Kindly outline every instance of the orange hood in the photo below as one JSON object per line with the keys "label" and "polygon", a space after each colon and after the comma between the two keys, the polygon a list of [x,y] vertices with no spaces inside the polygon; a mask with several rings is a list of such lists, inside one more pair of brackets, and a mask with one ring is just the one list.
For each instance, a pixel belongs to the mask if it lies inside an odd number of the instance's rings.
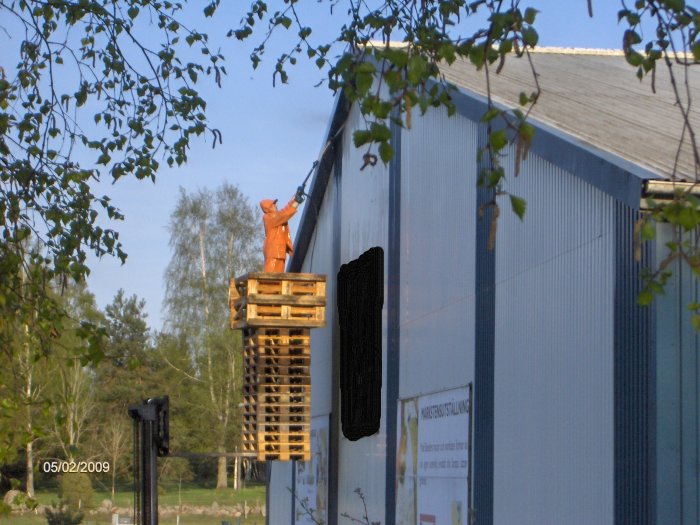
{"label": "orange hood", "polygon": [[262,210],[264,213],[268,213],[272,211],[274,206],[277,202],[277,199],[272,200],[270,199],[267,199],[260,201],[260,206]]}

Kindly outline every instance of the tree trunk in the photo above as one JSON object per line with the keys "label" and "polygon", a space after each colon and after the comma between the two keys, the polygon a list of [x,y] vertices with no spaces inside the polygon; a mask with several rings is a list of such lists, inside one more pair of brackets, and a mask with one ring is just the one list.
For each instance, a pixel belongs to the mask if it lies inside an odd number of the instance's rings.
{"label": "tree trunk", "polygon": [[240,484],[239,482],[240,478],[239,471],[240,473],[239,464],[239,458],[237,455],[234,459],[234,463],[233,486],[233,490],[236,491],[240,490]]}
{"label": "tree trunk", "polygon": [[[218,459],[217,478],[217,483],[216,488],[218,489],[227,488],[227,460],[226,456],[221,455]],[[225,453],[225,447],[221,446],[217,449],[219,453]]]}
{"label": "tree trunk", "polygon": [[112,472],[111,495],[111,499],[114,504],[115,501],[115,495],[116,475],[116,467],[114,462],[112,465]]}
{"label": "tree trunk", "polygon": [[28,440],[26,447],[26,492],[29,497],[33,498],[35,493],[34,488],[34,483],[33,468],[34,464],[33,449],[33,439],[32,404],[34,392],[33,389],[33,378],[32,359],[29,341],[29,327],[25,323],[24,328],[25,336],[26,380],[25,384],[24,401],[26,405],[26,428],[29,442]]}
{"label": "tree trunk", "polygon": [[33,498],[35,494],[34,487],[33,464],[33,441],[29,441],[26,446],[26,469],[27,473],[26,484],[26,492],[28,497]]}

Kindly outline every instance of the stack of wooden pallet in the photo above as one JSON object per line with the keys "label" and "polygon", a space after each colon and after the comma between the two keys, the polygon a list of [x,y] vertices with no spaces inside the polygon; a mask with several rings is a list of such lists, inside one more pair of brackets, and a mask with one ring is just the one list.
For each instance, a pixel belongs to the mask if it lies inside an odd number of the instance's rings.
{"label": "stack of wooden pallet", "polygon": [[266,273],[251,273],[231,281],[229,292],[232,328],[243,329],[245,370],[243,392],[243,451],[262,460],[310,460],[310,328],[325,325],[325,276],[312,274]]}

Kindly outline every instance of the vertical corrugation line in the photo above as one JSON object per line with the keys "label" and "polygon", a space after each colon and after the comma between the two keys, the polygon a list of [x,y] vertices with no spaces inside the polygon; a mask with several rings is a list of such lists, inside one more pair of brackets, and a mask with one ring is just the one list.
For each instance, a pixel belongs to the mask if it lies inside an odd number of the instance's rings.
{"label": "vertical corrugation line", "polygon": [[615,525],[656,525],[656,467],[655,402],[656,391],[655,376],[655,345],[653,339],[653,318],[650,308],[643,308],[637,305],[637,297],[641,287],[641,268],[650,262],[651,254],[650,247],[646,244],[642,250],[642,261],[636,261],[634,255],[634,226],[639,217],[639,211],[618,203],[616,212],[615,330]]}
{"label": "vertical corrugation line", "polygon": [[[329,475],[328,492],[328,525],[337,525],[339,513],[338,504],[339,469],[340,409],[339,375],[339,327],[337,315],[332,315],[332,350],[331,367],[332,371],[331,384],[331,410],[329,436],[329,462],[328,469]],[[340,266],[340,251],[342,230],[341,221],[341,200],[340,193],[342,173],[342,140],[337,139],[338,145],[335,151],[335,159],[332,173],[334,189],[334,195],[332,222],[333,222],[332,267],[337,270]],[[333,300],[335,301],[337,293],[333,285]]]}
{"label": "vertical corrugation line", "polygon": [[396,459],[397,411],[398,407],[400,352],[400,324],[401,248],[401,127],[392,122],[392,144],[394,151],[389,170],[388,263],[387,290],[387,353],[386,376],[386,426],[387,430],[386,457],[385,518],[387,525],[395,524],[396,504]]}
{"label": "vertical corrugation line", "polygon": [[498,200],[500,208],[495,259],[495,295],[493,427],[493,523],[528,525],[556,524],[577,525],[613,525],[614,451],[614,380],[613,376],[614,330],[613,277],[615,199],[531,152],[521,166],[521,174],[515,178],[511,154],[504,162],[507,170],[506,190],[526,200],[528,209],[522,221],[511,211],[507,196]]}
{"label": "vertical corrugation line", "polygon": [[414,114],[411,129],[402,129],[401,164],[401,243],[401,287],[400,310],[401,351],[399,395],[402,399],[440,390],[459,387],[474,379],[474,314],[476,209],[476,176],[477,124],[458,117],[449,117],[445,110],[433,110],[422,116]]}
{"label": "vertical corrugation line", "polygon": [[[474,437],[474,504],[476,525],[493,525],[494,479],[494,370],[495,326],[495,250],[488,250],[488,239],[493,207],[485,207],[483,214],[476,222],[475,276],[476,280],[475,315],[475,363],[474,410],[475,414]],[[477,189],[475,213],[484,205],[493,199],[493,190]],[[479,148],[485,147],[486,139],[485,129],[481,127],[479,131]]]}

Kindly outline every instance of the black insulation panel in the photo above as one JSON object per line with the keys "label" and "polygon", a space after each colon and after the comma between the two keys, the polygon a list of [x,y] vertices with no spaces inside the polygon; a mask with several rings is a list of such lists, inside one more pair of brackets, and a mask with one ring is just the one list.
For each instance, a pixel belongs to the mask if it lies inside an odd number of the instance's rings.
{"label": "black insulation panel", "polygon": [[340,335],[340,378],[341,400],[341,425],[345,438],[354,441],[379,431],[381,411],[382,363],[382,312],[384,297],[384,253],[382,247],[374,247],[365,252],[357,259],[341,266],[337,278],[337,295]]}

